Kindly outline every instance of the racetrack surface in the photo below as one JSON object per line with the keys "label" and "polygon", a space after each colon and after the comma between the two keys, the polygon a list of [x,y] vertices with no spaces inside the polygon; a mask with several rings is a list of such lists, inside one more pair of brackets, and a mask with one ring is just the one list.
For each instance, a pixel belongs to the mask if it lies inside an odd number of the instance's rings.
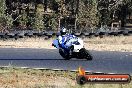
{"label": "racetrack surface", "polygon": [[54,69],[71,70],[77,70],[78,67],[81,66],[86,70],[88,71],[95,72],[113,73],[125,73],[132,74],[132,52],[123,52],[105,51],[90,51],[93,56],[93,60],[92,61],[88,61],[84,59],[76,59],[74,58],[70,60],[64,60],[59,54],[57,49],[42,49],[18,48],[0,48],[0,66],[8,66],[10,65],[18,67],[22,67],[39,68],[45,68]]}

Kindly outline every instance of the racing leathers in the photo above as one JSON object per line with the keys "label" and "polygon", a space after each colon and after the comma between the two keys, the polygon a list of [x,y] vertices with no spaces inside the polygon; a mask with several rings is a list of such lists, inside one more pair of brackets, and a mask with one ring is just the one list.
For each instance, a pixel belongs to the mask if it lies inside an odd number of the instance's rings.
{"label": "racing leathers", "polygon": [[70,47],[71,47],[73,42],[76,41],[77,41],[77,37],[73,35],[69,34],[65,34],[67,35],[60,36],[58,37],[59,43],[59,47],[63,48],[65,51],[70,52]]}

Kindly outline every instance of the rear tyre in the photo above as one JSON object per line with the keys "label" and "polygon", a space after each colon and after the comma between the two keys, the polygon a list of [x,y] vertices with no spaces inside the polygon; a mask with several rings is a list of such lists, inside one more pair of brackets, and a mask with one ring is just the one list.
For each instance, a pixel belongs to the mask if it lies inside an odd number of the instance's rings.
{"label": "rear tyre", "polygon": [[93,58],[89,51],[84,48],[83,47],[80,51],[81,57],[82,59],[82,57],[88,60],[92,60]]}

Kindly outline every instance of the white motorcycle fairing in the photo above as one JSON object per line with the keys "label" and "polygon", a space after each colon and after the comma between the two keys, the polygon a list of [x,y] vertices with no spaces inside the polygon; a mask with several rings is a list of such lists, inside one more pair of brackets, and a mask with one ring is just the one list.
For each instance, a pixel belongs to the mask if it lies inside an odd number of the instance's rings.
{"label": "white motorcycle fairing", "polygon": [[[82,39],[78,38],[78,42],[77,40],[74,44],[74,41],[72,45],[74,47],[73,52],[79,52],[80,50],[80,49],[84,48],[83,41]],[[78,44],[77,45],[77,43],[78,43]]]}

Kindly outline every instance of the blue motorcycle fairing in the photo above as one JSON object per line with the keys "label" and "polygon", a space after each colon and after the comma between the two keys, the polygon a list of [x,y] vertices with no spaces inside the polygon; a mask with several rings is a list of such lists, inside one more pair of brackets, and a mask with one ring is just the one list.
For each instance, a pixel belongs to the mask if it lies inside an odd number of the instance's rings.
{"label": "blue motorcycle fairing", "polygon": [[53,44],[58,50],[60,46],[63,50],[64,49],[65,54],[66,53],[70,53],[69,52],[70,49],[65,47],[65,45],[63,44],[60,45],[58,41],[58,39],[54,39],[56,40],[53,40]]}
{"label": "blue motorcycle fairing", "polygon": [[54,39],[56,40],[53,40],[53,45],[57,48],[59,49],[59,46],[58,39]]}

